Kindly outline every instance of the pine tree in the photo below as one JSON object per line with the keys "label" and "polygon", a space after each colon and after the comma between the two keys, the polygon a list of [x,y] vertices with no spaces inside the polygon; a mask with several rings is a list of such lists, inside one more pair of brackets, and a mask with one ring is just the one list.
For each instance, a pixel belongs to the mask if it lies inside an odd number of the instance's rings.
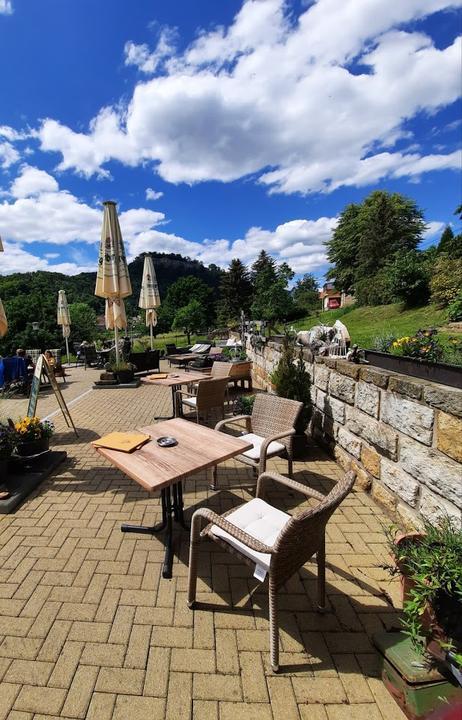
{"label": "pine tree", "polygon": [[227,325],[230,323],[238,321],[242,309],[247,316],[250,308],[252,297],[252,286],[249,273],[245,265],[238,259],[233,259],[230,264],[228,271],[223,276],[220,285],[220,300],[218,304],[218,320],[220,325]]}
{"label": "pine tree", "polygon": [[452,259],[457,259],[462,257],[462,235],[454,235],[451,227],[447,225],[441,236],[437,249],[438,254],[445,254]]}

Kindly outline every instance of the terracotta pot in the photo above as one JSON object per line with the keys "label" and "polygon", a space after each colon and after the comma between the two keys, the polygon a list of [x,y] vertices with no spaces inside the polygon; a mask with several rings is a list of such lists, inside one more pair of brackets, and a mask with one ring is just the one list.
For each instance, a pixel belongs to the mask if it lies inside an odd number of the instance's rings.
{"label": "terracotta pot", "polygon": [[41,438],[39,439],[23,442],[18,443],[16,450],[18,455],[22,457],[26,457],[36,455],[44,452],[50,449],[49,448],[50,438]]}

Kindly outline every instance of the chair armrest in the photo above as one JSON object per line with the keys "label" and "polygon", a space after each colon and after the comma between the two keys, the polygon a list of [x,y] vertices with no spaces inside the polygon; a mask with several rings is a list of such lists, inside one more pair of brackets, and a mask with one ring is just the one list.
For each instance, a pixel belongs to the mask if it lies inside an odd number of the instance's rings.
{"label": "chair armrest", "polygon": [[311,497],[320,501],[324,500],[326,496],[319,492],[305,485],[287,477],[283,476],[279,473],[265,472],[260,475],[257,482],[257,486],[256,497],[261,497],[263,486],[266,480],[272,480],[280,484],[284,485],[305,495]]}
{"label": "chair armrest", "polygon": [[214,429],[220,431],[222,427],[242,420],[246,420],[247,428],[248,428],[250,423],[251,417],[250,415],[239,415],[226,420],[219,421],[216,425]]}
{"label": "chair armrest", "polygon": [[191,397],[195,397],[195,394],[190,392],[179,390],[177,390],[176,393],[176,395],[183,395]]}
{"label": "chair armrest", "polygon": [[295,435],[295,428],[291,428],[287,430],[277,434],[271,436],[265,439],[261,446],[261,450],[260,457],[266,455],[267,449],[271,442],[290,436]]}
{"label": "chair armrest", "polygon": [[[222,516],[207,508],[200,508],[193,513],[192,522],[193,526],[203,518],[209,523],[216,525],[225,531],[234,538],[238,540],[256,552],[271,554],[275,553],[273,549],[242,530]],[[193,527],[192,532],[195,532]]]}

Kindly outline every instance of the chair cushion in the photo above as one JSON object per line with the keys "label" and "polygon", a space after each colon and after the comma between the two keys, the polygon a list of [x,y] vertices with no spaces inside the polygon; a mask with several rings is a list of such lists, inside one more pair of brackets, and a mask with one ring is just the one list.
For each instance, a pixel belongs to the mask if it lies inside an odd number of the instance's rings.
{"label": "chair cushion", "polygon": [[[254,498],[226,516],[227,520],[253,537],[272,547],[280,531],[290,519],[289,515],[275,508],[259,498]],[[213,524],[210,531],[214,535],[224,540],[244,555],[268,572],[272,555],[255,551],[249,548],[245,544],[234,538],[225,531]]]}
{"label": "chair cushion", "polygon": [[187,398],[182,398],[182,403],[188,405],[192,407],[196,407],[197,403],[197,398],[195,397],[185,397]]}
{"label": "chair cushion", "polygon": [[[260,458],[261,446],[265,439],[265,438],[252,433],[241,435],[241,439],[253,444],[253,448],[242,453],[246,457],[257,462]],[[267,457],[278,454],[285,450],[285,445],[277,441],[272,441],[267,448]]]}

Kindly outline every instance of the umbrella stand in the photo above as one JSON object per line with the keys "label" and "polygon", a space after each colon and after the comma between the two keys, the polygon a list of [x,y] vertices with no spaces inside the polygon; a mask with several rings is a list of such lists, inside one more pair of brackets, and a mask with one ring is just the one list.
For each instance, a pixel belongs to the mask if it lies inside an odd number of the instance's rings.
{"label": "umbrella stand", "polygon": [[114,323],[114,327],[115,345],[115,349],[116,365],[118,365],[120,360],[119,349],[118,328],[116,323]]}
{"label": "umbrella stand", "polygon": [[151,352],[153,349],[153,326],[151,322],[150,324],[150,342]]}
{"label": "umbrella stand", "polygon": [[68,365],[70,365],[70,361],[69,348],[68,339],[69,338],[65,337],[66,351],[67,357],[67,361]]}

